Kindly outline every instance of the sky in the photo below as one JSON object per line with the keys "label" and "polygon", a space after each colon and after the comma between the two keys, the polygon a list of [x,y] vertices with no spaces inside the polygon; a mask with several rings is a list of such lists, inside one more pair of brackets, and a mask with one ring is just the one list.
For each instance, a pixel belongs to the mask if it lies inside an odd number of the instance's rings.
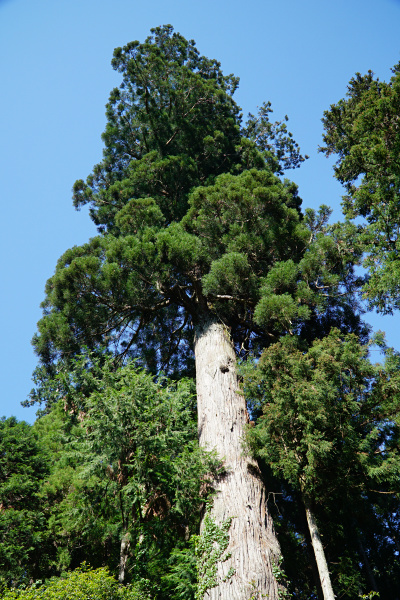
{"label": "sky", "polygon": [[[67,248],[84,243],[97,233],[85,210],[78,212],[72,207],[71,188],[76,179],[85,178],[102,156],[101,134],[105,126],[105,106],[109,92],[121,81],[110,65],[113,49],[135,39],[143,41],[153,27],[169,23],[187,39],[194,39],[201,54],[220,60],[224,72],[240,76],[240,87],[235,96],[245,116],[266,101],[271,101],[276,120],[289,115],[289,127],[302,150],[311,157],[299,170],[287,172],[298,185],[304,208],[327,204],[333,208],[333,220],[339,220],[342,188],[333,178],[332,162],[317,152],[322,140],[322,112],[345,95],[347,82],[357,72],[365,73],[371,68],[383,81],[391,78],[390,68],[400,60],[400,0],[339,0],[332,2],[318,0],[203,0],[197,3],[180,0],[44,0],[0,0],[0,191],[2,230],[0,238],[1,339],[0,350],[0,416],[12,416],[33,423],[37,407],[25,408],[20,406],[32,387],[31,375],[38,362],[30,342],[40,318],[45,284],[54,271],[57,260]],[[365,319],[375,328],[386,331],[389,344],[400,350],[400,319],[398,313],[389,318],[370,313]]]}

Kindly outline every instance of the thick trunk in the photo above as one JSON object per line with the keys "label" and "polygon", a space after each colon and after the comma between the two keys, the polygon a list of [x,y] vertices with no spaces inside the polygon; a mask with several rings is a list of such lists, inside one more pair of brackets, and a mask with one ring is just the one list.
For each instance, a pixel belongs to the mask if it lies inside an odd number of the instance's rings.
{"label": "thick trunk", "polygon": [[332,587],[329,572],[321,539],[316,521],[307,500],[304,500],[306,514],[311,540],[318,569],[324,600],[335,600],[335,598]]}
{"label": "thick trunk", "polygon": [[[218,586],[208,590],[205,596],[208,600],[248,600],[254,593],[254,598],[266,597],[270,600],[278,600],[279,587],[273,574],[273,567],[278,565],[280,550],[271,518],[267,513],[265,491],[256,462],[243,453],[242,440],[245,425],[248,420],[244,397],[239,391],[236,370],[236,356],[229,334],[222,324],[211,320],[200,323],[196,328],[195,350],[199,433],[200,445],[210,450],[215,449],[224,463],[225,473],[215,484],[216,491],[210,515],[214,522],[218,525],[233,517],[229,533],[230,538],[227,551],[231,556],[227,561],[218,564]],[[234,569],[234,574],[223,581],[230,569]]]}

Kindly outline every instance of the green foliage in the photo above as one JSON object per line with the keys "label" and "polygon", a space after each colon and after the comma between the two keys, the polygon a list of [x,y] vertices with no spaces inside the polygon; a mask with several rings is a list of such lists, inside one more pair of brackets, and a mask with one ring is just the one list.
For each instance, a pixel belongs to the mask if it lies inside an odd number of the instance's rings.
{"label": "green foliage", "polygon": [[[39,325],[40,335],[35,338],[35,345],[44,363],[49,363],[75,355],[84,346],[98,351],[100,344],[105,345],[121,356],[134,355],[155,373],[164,366],[174,373],[186,365],[192,337],[188,323],[202,312],[211,312],[235,328],[244,339],[253,331],[262,336],[265,329],[279,330],[289,324],[279,311],[267,314],[264,300],[257,309],[260,297],[270,294],[264,278],[278,261],[298,261],[304,253],[310,234],[306,224],[301,222],[296,187],[282,182],[270,172],[253,170],[239,175],[221,175],[213,186],[197,188],[189,198],[190,208],[182,222],[158,229],[145,225],[134,235],[96,237],[88,244],[68,251],[59,261],[56,273],[48,283],[44,317]],[[312,290],[308,296],[298,281],[291,281],[289,292],[297,309],[290,315],[293,321],[309,314],[303,306],[313,295]],[[145,205],[153,210],[154,205],[150,202]]]}
{"label": "green foliage", "polygon": [[286,574],[284,570],[282,565],[283,561],[283,557],[281,555],[279,558],[278,564],[274,564],[272,567],[272,571],[275,579],[279,586],[280,583],[280,588],[278,591],[278,595],[280,599],[283,599],[292,597],[290,593],[289,593],[287,589],[289,582]]}
{"label": "green foliage", "polygon": [[[156,374],[162,367],[176,373],[189,368],[192,337],[190,323],[204,313],[212,314],[229,326],[236,341],[257,347],[285,331],[293,331],[306,320],[323,313],[329,304],[339,312],[348,305],[355,283],[352,271],[354,252],[347,252],[341,240],[342,233],[338,227],[329,230],[325,227],[327,215],[317,217],[309,212],[306,219],[301,219],[296,185],[283,183],[271,172],[252,170],[239,175],[221,174],[212,186],[196,188],[189,198],[189,210],[181,222],[165,227],[149,226],[144,218],[142,229],[133,223],[135,235],[96,237],[89,244],[68,251],[60,260],[55,274],[48,283],[44,317],[39,324],[40,335],[35,338],[36,347],[53,379],[57,361],[68,360],[84,346],[98,352],[102,344],[121,357],[132,355]],[[133,209],[138,203],[132,200],[120,214],[123,224]],[[156,210],[153,202],[148,200],[138,210]],[[42,389],[47,389],[45,380],[39,382]],[[343,284],[349,293],[343,295]],[[347,312],[355,314],[351,306]]]}
{"label": "green foliage", "polygon": [[239,82],[233,75],[224,76],[218,62],[200,55],[193,40],[188,41],[168,26],[154,28],[144,43],[132,42],[114,51],[112,67],[122,74],[122,85],[111,92],[107,110],[107,125],[103,137],[105,148],[103,162],[96,166],[85,184],[80,181],[75,183],[74,200],[77,207],[89,201],[92,205],[91,213],[97,225],[112,227],[114,214],[123,207],[124,198],[153,196],[158,199],[168,220],[175,219],[177,212],[183,215],[185,196],[191,188],[211,176],[227,170],[239,160],[236,148],[240,141],[240,110],[231,97]]}
{"label": "green foliage", "polygon": [[[68,414],[66,410],[66,400],[53,405],[52,410],[36,422],[34,426],[41,438],[43,446],[51,453],[52,463],[49,475],[43,482],[40,489],[40,497],[43,505],[46,509],[46,519],[44,525],[48,538],[52,541],[53,552],[47,565],[43,567],[41,575],[42,579],[77,568],[81,562],[86,561],[95,568],[107,564],[113,569],[118,560],[118,538],[114,522],[108,522],[106,516],[92,510],[90,518],[84,511],[82,499],[89,495],[96,482],[94,477],[83,479],[80,474],[85,465],[81,451],[75,451],[83,441],[86,432],[82,426],[82,401],[77,409],[76,417],[71,408]],[[100,495],[92,494],[91,499],[96,507],[101,499]],[[101,535],[108,530],[108,537]]]}
{"label": "green foliage", "polygon": [[4,590],[2,594],[3,600],[107,600],[150,600],[150,596],[146,590],[145,582],[138,584],[123,587],[118,585],[115,579],[111,576],[106,568],[95,569],[79,568],[74,571],[68,573],[62,577],[51,579],[43,585],[39,583],[25,589],[20,589]]}
{"label": "green foliage", "polygon": [[40,500],[40,486],[49,471],[49,459],[41,449],[33,427],[24,422],[19,422],[14,418],[0,419],[0,576],[4,582],[15,585],[38,576],[49,552],[49,543],[44,530],[45,515]]}
{"label": "green foliage", "polygon": [[[127,540],[125,580],[132,582],[145,578],[151,580],[155,596],[193,597],[197,574],[188,540],[198,530],[201,507],[207,496],[211,479],[219,470],[217,459],[198,448],[193,382],[181,379],[178,384],[160,378],[158,382],[131,363],[117,370],[111,358],[86,355],[75,360],[75,370],[58,374],[65,401],[53,404],[51,411],[32,426],[12,420],[2,422],[1,438],[10,467],[4,466],[3,505],[0,511],[2,578],[8,586],[56,575],[77,567],[85,559],[93,568],[107,565],[114,574],[119,564],[122,538]],[[188,559],[186,580],[176,582],[183,556]],[[12,469],[25,472],[19,488]],[[6,490],[13,491],[12,506],[6,506]],[[40,462],[45,455],[52,458],[48,463]],[[17,492],[23,504],[17,505]]]}
{"label": "green foliage", "polygon": [[[326,339],[315,341],[306,353],[297,347],[294,339],[287,338],[267,349],[262,356],[254,372],[250,371],[245,381],[245,390],[263,413],[256,427],[248,431],[248,439],[254,451],[267,460],[277,474],[281,474],[292,484],[320,501],[329,496],[347,471],[352,470],[351,486],[366,485],[365,477],[377,482],[385,481],[396,486],[400,466],[396,449],[399,434],[400,386],[399,357],[391,352],[387,353],[386,370],[380,366],[373,366],[367,358],[367,348],[360,345],[354,334],[343,336],[334,329]],[[378,451],[384,443],[385,452]]]}
{"label": "green foliage", "polygon": [[177,547],[173,549],[165,567],[165,575],[162,576],[162,585],[168,598],[173,598],[177,600],[194,600],[197,589],[198,581],[198,575],[196,553],[196,545],[198,536],[193,534],[190,538],[186,547]]}
{"label": "green foliage", "polygon": [[257,118],[250,114],[246,128],[242,129],[240,109],[232,97],[238,86],[238,79],[232,75],[224,76],[219,62],[200,55],[193,40],[187,40],[173,30],[171,25],[151,29],[151,35],[142,43],[135,41],[115,50],[112,65],[122,76],[121,86],[112,90],[107,107],[107,126],[102,138],[105,144],[104,160],[95,167],[85,184],[81,179],[74,185],[74,203],[76,207],[89,203],[91,207],[91,216],[101,229],[118,230],[114,217],[130,198],[154,197],[168,221],[180,219],[186,211],[187,196],[191,188],[211,182],[219,173],[234,172],[253,167],[262,168],[266,164],[276,172],[296,166],[304,160],[284,122],[269,122],[270,104],[263,105]]}
{"label": "green foliage", "polygon": [[[257,116],[249,114],[247,123],[243,131],[246,139],[254,143],[271,171],[281,175],[285,169],[296,168],[309,156],[301,157],[299,145],[295,142],[291,133],[287,131],[287,124],[288,118],[286,115],[284,121],[270,122],[269,116],[272,111],[270,102],[264,102],[260,108]],[[252,147],[249,143],[248,150]]]}
{"label": "green foliage", "polygon": [[324,147],[320,149],[327,155],[336,154],[338,159],[334,169],[336,178],[345,185],[347,194],[343,199],[344,213],[350,220],[362,216],[362,224],[355,227],[354,235],[358,237],[367,253],[364,262],[370,277],[364,288],[365,295],[372,306],[385,313],[389,313],[400,306],[399,280],[400,268],[398,253],[399,244],[398,229],[399,218],[400,166],[399,158],[400,138],[398,123],[400,107],[400,74],[399,65],[395,65],[391,79],[388,83],[379,81],[370,70],[364,77],[359,72],[350,81],[346,98],[333,105],[324,114]]}
{"label": "green foliage", "polygon": [[[255,329],[259,333],[271,324],[261,306],[259,322],[251,323],[255,307],[260,298],[262,279],[277,260],[297,260],[304,251],[309,234],[300,222],[299,201],[295,184],[280,181],[274,174],[298,165],[304,160],[285,123],[269,121],[270,104],[263,105],[258,116],[250,115],[247,126],[242,129],[240,110],[232,98],[238,83],[237,77],[223,75],[220,64],[199,54],[193,41],[187,41],[169,25],[154,29],[144,43],[133,42],[115,50],[113,66],[122,76],[121,87],[112,90],[107,108],[104,158],[85,182],[75,182],[74,205],[90,204],[91,215],[102,234],[84,245],[67,251],[59,260],[55,274],[47,283],[43,317],[33,343],[51,379],[57,364],[82,352],[85,346],[96,352],[105,347],[116,354],[136,358],[154,373],[193,373],[191,322],[202,312],[211,312],[232,325],[243,339],[251,339]],[[32,394],[32,400],[45,400],[51,385],[44,373],[38,373],[39,388]],[[287,321],[274,314],[272,328],[286,327]],[[297,310],[293,318],[303,318],[307,311]]]}
{"label": "green foliage", "polygon": [[[170,587],[168,576],[162,584],[160,572],[168,575],[166,564],[176,545],[178,550],[185,551],[185,540],[197,531],[200,515],[199,510],[207,494],[210,478],[219,468],[215,458],[198,447],[193,384],[188,380],[173,383],[160,379],[156,384],[152,377],[130,363],[116,371],[112,360],[91,358],[92,371],[86,372],[89,356],[76,360],[76,371],[70,373],[64,384],[67,402],[73,414],[61,426],[60,442],[64,448],[56,458],[49,478],[42,490],[42,495],[51,506],[48,524],[58,548],[56,567],[58,571],[75,566],[85,558],[95,567],[105,563],[115,570],[120,559],[120,546],[123,538],[127,539],[127,579],[133,581],[144,576],[152,580],[156,588]],[[82,372],[88,375],[93,392],[85,399],[81,394]],[[37,425],[42,432],[60,409],[56,404],[51,413],[40,420]]]}
{"label": "green foliage", "polygon": [[[198,448],[194,408],[193,386],[190,381],[181,380],[177,385],[164,382],[155,384],[150,376],[128,364],[118,372],[103,367],[103,380],[99,390],[93,393],[87,402],[87,414],[83,422],[88,431],[83,441],[85,451],[91,459],[87,467],[89,473],[95,473],[102,479],[108,479],[110,492],[115,484],[127,505],[125,519],[135,512],[140,522],[163,521],[168,515],[176,521],[175,526],[183,527],[191,521],[190,515],[195,503],[201,501],[199,495],[200,479],[205,478],[208,470],[214,468],[212,459]],[[168,528],[167,522],[159,525],[162,530]]]}
{"label": "green foliage", "polygon": [[[275,474],[285,480],[313,507],[324,535],[325,548],[338,592],[354,597],[360,588],[371,589],[370,564],[379,564],[377,579],[380,589],[386,589],[389,598],[396,585],[398,569],[393,547],[397,524],[389,535],[388,523],[398,511],[400,460],[398,449],[400,432],[400,364],[398,354],[384,347],[386,358],[384,366],[371,364],[367,357],[368,347],[360,345],[355,334],[342,335],[335,328],[326,338],[314,341],[307,351],[293,338],[287,338],[265,350],[257,366],[247,367],[244,378],[244,387],[255,414],[261,414],[255,426],[248,431],[247,441],[254,454],[267,462]],[[301,521],[296,527],[302,529]]]}

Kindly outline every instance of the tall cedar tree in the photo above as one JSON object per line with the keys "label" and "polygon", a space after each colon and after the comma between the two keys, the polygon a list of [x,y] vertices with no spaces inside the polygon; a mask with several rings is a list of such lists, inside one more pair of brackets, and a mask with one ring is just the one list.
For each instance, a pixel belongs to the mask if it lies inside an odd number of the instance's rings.
{"label": "tall cedar tree", "polygon": [[324,237],[327,210],[302,218],[296,185],[278,178],[284,168],[297,166],[303,160],[284,123],[269,123],[270,104],[264,104],[257,117],[250,115],[246,126],[242,128],[240,110],[231,97],[238,84],[236,77],[223,75],[218,62],[200,56],[194,44],[167,27],[156,28],[143,44],[136,41],[114,51],[113,67],[122,74],[122,85],[112,91],[107,109],[104,158],[85,182],[77,181],[73,189],[76,207],[87,203],[101,235],[64,253],[46,287],[45,312],[33,344],[50,374],[59,361],[68,361],[86,346],[95,351],[105,346],[119,357],[134,356],[156,375],[162,370],[179,376],[190,370],[194,350],[196,370],[199,437],[201,445],[215,449],[224,460],[225,474],[214,483],[216,491],[211,516],[218,524],[233,517],[230,533],[229,560],[219,566],[219,585],[208,592],[210,598],[243,599],[254,589],[274,600],[280,595],[273,573],[281,552],[265,504],[265,492],[256,462],[242,453],[241,440],[247,417],[245,402],[237,387],[236,356],[277,339],[282,332],[295,331],[301,321],[313,315],[320,319],[329,301],[333,312],[340,313],[344,286],[352,287],[354,280],[350,266],[353,258],[341,241],[339,229]]}

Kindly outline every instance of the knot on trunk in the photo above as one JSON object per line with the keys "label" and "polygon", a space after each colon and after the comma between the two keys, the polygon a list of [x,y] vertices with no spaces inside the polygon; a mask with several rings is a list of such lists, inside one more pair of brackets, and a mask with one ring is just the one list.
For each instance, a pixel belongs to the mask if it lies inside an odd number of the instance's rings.
{"label": "knot on trunk", "polygon": [[224,361],[224,362],[220,364],[220,371],[223,373],[229,372],[231,364],[232,364],[232,359],[229,357],[227,357]]}

